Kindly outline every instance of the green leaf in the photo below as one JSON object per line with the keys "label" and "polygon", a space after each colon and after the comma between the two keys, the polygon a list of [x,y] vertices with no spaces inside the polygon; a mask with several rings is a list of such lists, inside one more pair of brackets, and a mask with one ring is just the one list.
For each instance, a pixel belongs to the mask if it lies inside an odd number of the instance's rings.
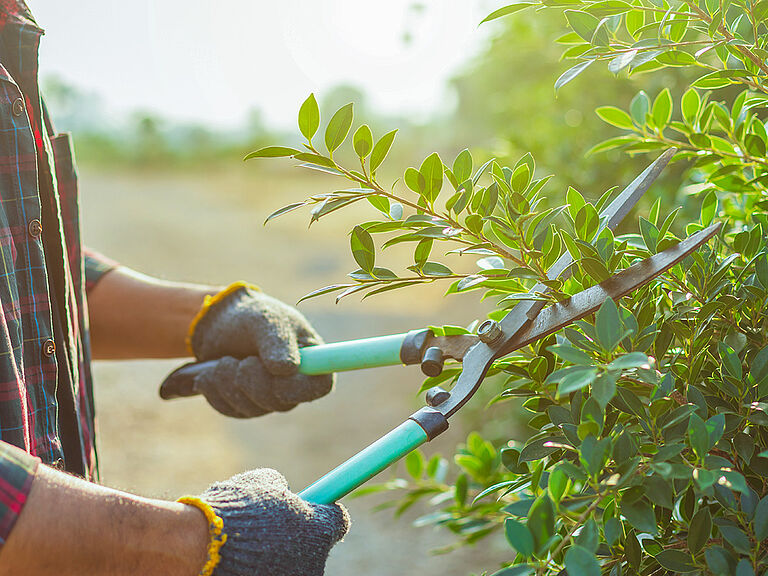
{"label": "green leaf", "polygon": [[459,507],[463,507],[466,501],[468,489],[468,478],[466,474],[462,473],[461,472],[454,483],[454,498],[456,503]]}
{"label": "green leaf", "polygon": [[307,202],[296,202],[280,208],[272,213],[265,219],[264,223],[265,225],[271,220],[277,217],[287,213],[295,210],[303,206],[307,205]]}
{"label": "green leaf", "polygon": [[392,130],[381,137],[374,146],[371,154],[370,163],[370,169],[374,173],[384,160],[389,152],[394,141],[397,130]]}
{"label": "green leaf", "polygon": [[651,113],[657,128],[660,130],[668,124],[671,118],[672,112],[672,98],[669,88],[665,88],[662,92],[659,93],[654,102]]}
{"label": "green leaf", "polygon": [[735,564],[735,560],[729,551],[719,546],[710,546],[705,551],[705,557],[709,570],[716,576],[731,576],[733,573],[733,567]]}
{"label": "green leaf", "polygon": [[615,149],[636,142],[635,138],[631,136],[622,136],[609,139],[599,143],[588,150],[585,154],[587,158],[593,155]]}
{"label": "green leaf", "polygon": [[596,109],[596,113],[602,120],[611,125],[624,129],[633,130],[634,126],[632,119],[626,112],[616,107],[610,106],[604,106]]}
{"label": "green leaf", "polygon": [[597,524],[594,518],[589,518],[585,524],[584,524],[575,540],[576,544],[593,554],[597,553],[600,539]]}
{"label": "green leaf", "polygon": [[635,368],[643,368],[650,369],[649,365],[650,361],[646,354],[639,352],[634,352],[620,356],[613,361],[606,367],[610,370],[623,370]]}
{"label": "green leaf", "polygon": [[528,186],[531,180],[531,174],[529,166],[524,163],[516,167],[510,179],[510,185],[513,191],[520,193],[524,192]]}
{"label": "green leaf", "polygon": [[425,468],[425,459],[423,454],[418,450],[413,450],[404,459],[406,469],[409,475],[414,479],[418,480],[421,476]]}
{"label": "green leaf", "polygon": [[656,253],[657,249],[657,245],[659,238],[659,232],[654,224],[644,218],[640,217],[639,221],[641,234],[646,246],[651,253]]}
{"label": "green leaf", "polygon": [[672,50],[658,55],[655,60],[664,66],[673,67],[679,67],[688,66],[696,64],[696,59],[689,53],[677,50]]}
{"label": "green leaf", "polygon": [[375,264],[375,246],[371,235],[364,229],[360,226],[355,226],[351,234],[351,248],[354,259],[363,271],[371,273]]}
{"label": "green leaf", "polygon": [[308,98],[303,103],[300,108],[298,116],[298,122],[299,128],[303,136],[311,143],[312,138],[316,133],[319,127],[320,121],[320,114],[318,105],[316,100],[314,94],[310,94]]}
{"label": "green leaf", "polygon": [[573,545],[567,551],[564,558],[564,563],[568,574],[583,576],[600,576],[601,571],[600,566],[594,554],[578,545]]}
{"label": "green leaf", "polygon": [[634,10],[626,14],[625,21],[625,25],[629,34],[635,39],[638,39],[637,32],[644,24],[645,20],[645,13],[641,10]]}
{"label": "green leaf", "polygon": [[712,526],[712,520],[710,511],[708,506],[704,506],[691,518],[687,541],[688,548],[693,554],[697,554],[706,544],[710,537]]}
{"label": "green leaf", "polygon": [[337,284],[324,287],[311,292],[305,295],[298,300],[297,303],[300,303],[305,300],[318,296],[327,294],[344,289],[348,289],[357,286],[354,284]]}
{"label": "green leaf", "polygon": [[576,65],[570,68],[560,75],[556,81],[554,87],[556,92],[565,85],[571,81],[584,71],[590,65],[595,61],[593,60],[587,60]]}
{"label": "green leaf", "polygon": [[564,13],[571,29],[587,42],[592,43],[593,38],[600,22],[595,16],[579,10],[566,10]]}
{"label": "green leaf", "polygon": [[616,304],[611,298],[608,298],[601,306],[596,315],[595,325],[597,340],[601,347],[609,353],[613,351],[623,337],[623,331]]}
{"label": "green leaf", "polygon": [[353,146],[356,153],[360,158],[366,158],[371,152],[373,144],[373,138],[371,130],[367,125],[363,124],[356,131],[353,136]]}
{"label": "green leaf", "polygon": [[518,3],[505,6],[493,12],[484,18],[480,23],[481,24],[494,20],[499,18],[519,11],[534,5],[533,3]]}
{"label": "green leaf", "polygon": [[404,180],[409,189],[419,194],[423,194],[426,186],[426,182],[422,174],[414,168],[410,167],[406,169],[404,176]]}
{"label": "green leaf", "polygon": [[437,153],[433,153],[424,160],[419,170],[419,172],[424,179],[425,185],[423,193],[424,198],[431,204],[436,200],[442,187],[444,174],[442,161]]}
{"label": "green leaf", "polygon": [[736,568],[735,576],[755,576],[754,570],[749,560],[743,557],[739,562]]}
{"label": "green leaf", "polygon": [[654,512],[652,506],[646,501],[642,499],[629,503],[621,502],[621,512],[635,529],[639,532],[646,532],[655,535],[657,531],[657,527]]}
{"label": "green leaf", "polygon": [[581,389],[592,384],[596,377],[598,372],[597,368],[580,367],[572,371],[560,380],[557,391],[558,397],[562,397],[570,393]]}
{"label": "green leaf", "polygon": [[519,464],[523,464],[527,462],[541,459],[558,450],[558,448],[550,445],[552,441],[552,438],[545,437],[531,440],[524,446],[519,455]]}
{"label": "green leaf", "polygon": [[353,110],[353,103],[350,103],[337,110],[330,120],[325,132],[325,141],[327,149],[331,153],[339,148],[346,138],[350,130],[353,120],[354,113]]}
{"label": "green leaf", "polygon": [[623,533],[623,528],[621,523],[616,517],[611,517],[605,521],[604,530],[605,539],[608,545],[612,546],[619,541]]}
{"label": "green leaf", "polygon": [[535,569],[533,566],[526,564],[521,564],[506,568],[505,568],[493,573],[491,576],[533,576],[535,573]]}
{"label": "green leaf", "polygon": [[705,423],[698,415],[694,413],[690,417],[688,427],[688,437],[691,447],[700,459],[704,458],[709,448],[709,435]]}
{"label": "green leaf", "polygon": [[674,573],[686,573],[698,570],[697,566],[693,562],[691,556],[679,550],[675,550],[663,550],[655,556],[656,561],[664,568]]}
{"label": "green leaf", "polygon": [[755,536],[760,542],[768,538],[768,495],[760,500],[756,507],[753,522],[753,527]]}
{"label": "green leaf", "polygon": [[453,275],[452,270],[446,266],[440,263],[436,262],[431,262],[427,261],[429,262],[424,263],[421,269],[422,274],[429,276],[449,276]]}
{"label": "green leaf", "polygon": [[414,254],[414,259],[415,263],[418,267],[422,267],[427,261],[429,257],[432,247],[433,243],[433,239],[426,238],[421,240],[420,240],[416,247]]}
{"label": "green leaf", "polygon": [[616,394],[616,375],[612,372],[602,372],[595,380],[592,385],[592,396],[598,403],[603,411]]}
{"label": "green leaf", "polygon": [[758,383],[768,376],[768,345],[760,350],[752,360],[750,364],[750,373]]}
{"label": "green leaf", "polygon": [[748,537],[739,527],[723,525],[718,527],[721,534],[730,545],[738,552],[745,554],[751,554],[751,545]]}
{"label": "green leaf", "polygon": [[577,213],[574,219],[574,222],[578,236],[582,240],[588,242],[592,240],[599,227],[599,216],[595,207],[591,204],[585,204]]}
{"label": "green leaf", "polygon": [[608,438],[597,440],[595,436],[590,435],[585,437],[580,448],[580,456],[585,468],[590,475],[594,476],[599,473],[609,456],[611,449],[611,440]]}
{"label": "green leaf", "polygon": [[581,350],[569,345],[555,345],[547,347],[547,350],[565,360],[574,364],[585,366],[591,366],[593,362],[590,356]]}
{"label": "green leaf", "polygon": [[566,491],[568,486],[569,480],[568,476],[559,468],[555,468],[550,473],[548,481],[548,487],[550,495],[555,503],[559,503]]}
{"label": "green leaf", "polygon": [[512,518],[507,518],[504,523],[505,532],[505,536],[509,544],[520,554],[526,557],[530,557],[534,551],[534,542],[532,534],[526,526],[520,522]]}
{"label": "green leaf", "polygon": [[529,510],[527,526],[533,537],[535,550],[540,551],[554,533],[555,512],[553,504],[547,493],[542,494],[544,495],[539,496]]}
{"label": "green leaf", "polygon": [[455,177],[459,183],[463,183],[470,179],[472,175],[473,161],[471,153],[468,149],[464,149],[457,156],[453,164],[452,170]]}
{"label": "green leaf", "polygon": [[579,191],[569,185],[566,195],[566,200],[568,204],[568,210],[572,218],[575,218],[581,209],[585,206],[586,202],[584,198]]}
{"label": "green leaf", "polygon": [[725,415],[721,413],[710,418],[704,423],[707,430],[708,438],[708,444],[707,451],[711,448],[721,439],[725,429]]}
{"label": "green leaf", "polygon": [[301,151],[290,147],[274,146],[268,146],[250,153],[245,156],[243,160],[247,160],[255,158],[264,158],[287,157],[301,153]]}
{"label": "green leaf", "polygon": [[324,156],[318,154],[303,152],[294,155],[295,159],[329,169],[328,172],[339,175],[342,173],[336,169],[335,164],[332,160]]}
{"label": "green leaf", "polygon": [[718,343],[718,351],[724,367],[727,373],[734,378],[738,380],[742,379],[742,365],[738,355],[731,347],[722,342]]}
{"label": "green leaf", "polygon": [[700,220],[703,226],[709,226],[712,222],[716,214],[717,206],[718,202],[716,193],[714,191],[710,190],[705,197],[703,203],[702,203]]}
{"label": "green leaf", "polygon": [[636,124],[640,126],[645,126],[647,123],[647,116],[650,110],[650,100],[648,96],[644,91],[640,91],[633,98],[630,105],[630,114]]}
{"label": "green leaf", "polygon": [[691,125],[695,124],[697,118],[701,107],[701,99],[697,91],[690,87],[684,94],[681,101],[682,114],[685,122]]}

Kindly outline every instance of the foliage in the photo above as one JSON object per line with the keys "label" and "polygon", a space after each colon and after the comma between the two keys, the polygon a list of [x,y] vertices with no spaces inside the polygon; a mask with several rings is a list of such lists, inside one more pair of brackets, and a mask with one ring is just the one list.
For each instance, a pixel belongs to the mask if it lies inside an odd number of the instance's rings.
{"label": "foliage", "polygon": [[[485,150],[490,155],[513,162],[530,150],[542,172],[554,174],[551,184],[560,189],[572,183],[590,198],[618,182],[628,181],[647,164],[644,158],[631,159],[617,149],[583,159],[584,153],[592,144],[616,136],[614,127],[604,123],[591,110],[606,103],[628,102],[641,87],[654,94],[666,86],[679,91],[692,76],[679,69],[671,69],[652,75],[615,78],[605,67],[591,66],[568,88],[555,93],[551,81],[559,75],[563,64],[558,60],[563,46],[551,41],[561,34],[563,15],[555,11],[542,11],[534,18],[525,18],[520,15],[495,21],[486,31],[493,31],[493,37],[486,50],[471,60],[451,82],[457,101],[456,113],[444,124],[451,127],[452,134],[440,136],[442,142],[454,143],[458,150],[468,145],[476,156]],[[674,193],[681,178],[681,166],[669,166],[643,204],[646,210],[661,192]]]}
{"label": "foliage", "polygon": [[[768,1],[675,3],[645,0],[546,0],[505,6],[488,19],[535,8],[563,9],[570,30],[560,41],[568,46],[564,57],[578,61],[555,81],[559,90],[598,61],[606,61],[611,72],[632,74],[686,68],[693,84],[681,95],[664,88],[652,98],[642,91],[623,106],[600,106],[598,116],[624,133],[594,147],[593,154],[618,147],[634,155],[678,146],[677,160],[687,166],[686,199],[700,201],[697,219],[684,226],[688,234],[718,220],[725,224],[718,238],[647,286],[615,303],[608,300],[597,314],[496,362],[485,386],[498,386],[493,404],[522,400],[534,436],[491,441],[474,431],[453,455],[456,476],[445,459],[414,452],[405,461],[407,476],[360,492],[394,491],[400,513],[420,501],[433,510],[417,522],[443,526],[456,534],[457,543],[474,543],[493,533],[506,539],[514,551],[497,575],[592,574],[765,574],[768,569],[768,486],[768,331],[766,323],[768,276],[765,98]],[[269,218],[310,205],[312,222],[353,203],[368,201],[381,216],[354,227],[349,242],[357,265],[350,282],[321,289],[312,294],[370,294],[446,279],[449,293],[478,290],[496,305],[490,317],[498,317],[522,298],[555,302],[679,241],[674,222],[681,210],[657,201],[634,233],[616,236],[600,227],[599,211],[612,195],[609,189],[593,205],[572,187],[561,197],[545,191],[548,177],[538,177],[531,154],[510,165],[491,159],[478,168],[466,149],[449,163],[432,153],[389,188],[380,183],[376,174],[394,142],[394,131],[375,140],[366,126],[357,127],[351,139],[358,164],[353,169],[336,160],[353,127],[353,106],[340,107],[319,137],[320,117],[312,95],[299,112],[305,150],[267,146],[249,157],[291,156],[307,167],[353,183],[351,187],[313,196],[277,211]],[[410,243],[414,262],[403,274],[376,266],[377,248]],[[451,271],[433,249],[437,246],[477,258],[477,270]],[[569,279],[546,280],[544,271],[566,250],[576,261]],[[449,365],[440,377],[428,379],[424,387],[449,384],[461,368]],[[534,282],[547,280],[548,292],[524,295]]]}

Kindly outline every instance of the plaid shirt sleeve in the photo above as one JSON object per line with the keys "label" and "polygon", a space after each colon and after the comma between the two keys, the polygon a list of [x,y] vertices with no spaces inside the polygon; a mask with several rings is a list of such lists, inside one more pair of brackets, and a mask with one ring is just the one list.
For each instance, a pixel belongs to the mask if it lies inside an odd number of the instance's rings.
{"label": "plaid shirt sleeve", "polygon": [[41,460],[6,442],[0,442],[0,546],[5,543],[26,502],[38,464]]}
{"label": "plaid shirt sleeve", "polygon": [[88,292],[101,280],[104,275],[118,266],[117,262],[95,251],[85,247],[83,251],[84,260],[85,282],[86,292]]}

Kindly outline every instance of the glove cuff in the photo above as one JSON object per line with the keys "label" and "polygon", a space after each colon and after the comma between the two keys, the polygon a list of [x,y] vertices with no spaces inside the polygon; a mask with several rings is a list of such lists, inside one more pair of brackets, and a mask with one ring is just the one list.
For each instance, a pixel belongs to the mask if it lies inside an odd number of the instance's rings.
{"label": "glove cuff", "polygon": [[198,508],[205,516],[209,524],[209,543],[207,553],[208,558],[206,563],[200,571],[199,576],[211,576],[214,570],[219,563],[221,558],[219,550],[225,543],[227,539],[227,534],[223,533],[223,520],[216,513],[211,506],[198,497],[190,496],[185,496],[178,499],[177,502]]}
{"label": "glove cuff", "polygon": [[214,295],[206,295],[200,309],[190,323],[185,341],[187,350],[193,357],[195,354],[192,343],[195,331],[198,325],[212,307],[225,299],[233,293],[242,288],[250,289],[256,291],[260,291],[259,287],[243,281],[239,281],[229,285],[229,286]]}

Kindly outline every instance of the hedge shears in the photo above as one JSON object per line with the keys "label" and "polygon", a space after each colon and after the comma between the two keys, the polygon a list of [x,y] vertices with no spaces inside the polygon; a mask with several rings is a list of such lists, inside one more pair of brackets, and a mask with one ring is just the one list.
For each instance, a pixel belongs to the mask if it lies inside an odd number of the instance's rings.
{"label": "hedge shears", "polygon": [[[597,311],[607,299],[617,300],[642,286],[683,260],[717,233],[721,225],[715,224],[693,234],[676,245],[637,263],[607,279],[564,300],[547,306],[537,295],[549,289],[540,282],[530,290],[531,300],[520,300],[500,321],[486,320],[477,327],[476,334],[436,335],[430,330],[416,330],[406,333],[301,348],[300,371],[305,374],[322,374],[383,366],[421,364],[423,372],[429,376],[439,375],[446,357],[461,362],[463,368],[450,392],[438,387],[427,390],[426,404],[404,422],[299,493],[307,501],[320,504],[330,504],[345,496],[421,445],[432,440],[447,429],[449,418],[464,406],[476,392],[494,361],[553,333]],[[629,212],[674,155],[675,150],[671,148],[649,166],[601,212],[598,233],[606,228],[614,229]],[[160,394],[164,399],[194,395],[194,378],[206,363],[191,363],[176,369],[161,385]],[[574,262],[567,250],[546,274],[549,280],[566,279]]]}

